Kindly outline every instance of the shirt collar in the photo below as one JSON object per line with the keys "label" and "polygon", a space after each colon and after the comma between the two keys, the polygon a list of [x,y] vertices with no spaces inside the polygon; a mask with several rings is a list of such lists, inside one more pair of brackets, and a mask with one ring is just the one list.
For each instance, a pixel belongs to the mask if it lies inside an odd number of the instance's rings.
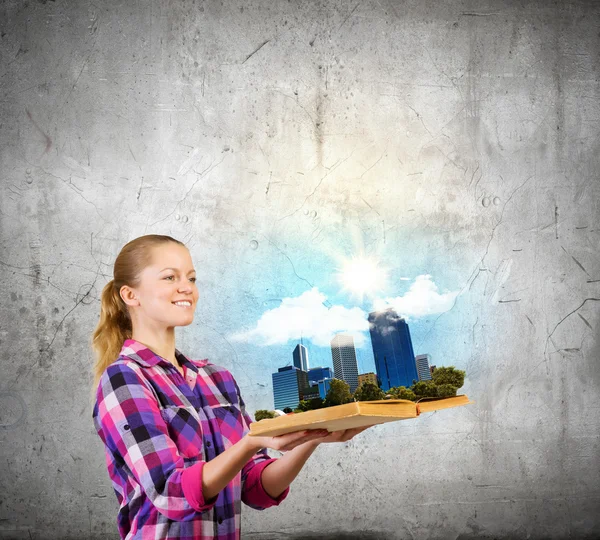
{"label": "shirt collar", "polygon": [[[124,341],[120,354],[120,357],[126,357],[134,361],[144,367],[151,367],[162,363],[171,364],[168,360],[155,353],[150,349],[141,343],[133,339],[129,338]],[[197,367],[182,353],[177,349],[175,349],[175,356],[181,365],[196,372],[198,371]]]}

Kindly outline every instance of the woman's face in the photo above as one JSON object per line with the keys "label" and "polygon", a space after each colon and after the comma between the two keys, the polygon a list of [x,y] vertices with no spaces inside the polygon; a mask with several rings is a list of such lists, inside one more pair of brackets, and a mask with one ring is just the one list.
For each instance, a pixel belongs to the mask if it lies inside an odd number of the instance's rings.
{"label": "woman's face", "polygon": [[186,326],[192,323],[195,309],[199,295],[196,283],[196,275],[188,248],[175,243],[170,242],[152,249],[152,263],[142,271],[139,286],[131,289],[137,301],[132,318],[133,322],[169,327]]}

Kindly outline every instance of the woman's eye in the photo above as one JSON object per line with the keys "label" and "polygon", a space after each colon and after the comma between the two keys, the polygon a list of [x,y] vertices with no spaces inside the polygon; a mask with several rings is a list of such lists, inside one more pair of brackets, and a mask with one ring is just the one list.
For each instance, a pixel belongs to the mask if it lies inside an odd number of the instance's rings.
{"label": "woman's eye", "polygon": [[190,282],[191,280],[194,284],[195,283],[197,279],[196,277],[192,277],[191,279],[190,277]]}
{"label": "woman's eye", "polygon": [[174,278],[174,276],[167,276],[163,279],[170,279]]}

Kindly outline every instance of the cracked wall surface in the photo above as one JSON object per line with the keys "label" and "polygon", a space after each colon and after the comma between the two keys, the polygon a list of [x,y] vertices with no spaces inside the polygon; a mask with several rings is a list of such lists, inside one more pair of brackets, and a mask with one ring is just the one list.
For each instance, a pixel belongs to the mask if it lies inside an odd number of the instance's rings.
{"label": "cracked wall surface", "polygon": [[[254,540],[289,538],[447,539],[490,538],[596,538],[600,536],[600,181],[600,6],[594,2],[441,1],[202,1],[5,1],[0,4],[0,274],[3,282],[0,319],[0,539],[117,538],[117,502],[106,471],[103,448],[91,421],[90,387],[93,358],[89,342],[99,314],[99,296],[121,246],[145,233],[169,234],[187,243],[198,272],[201,299],[193,325],[178,330],[178,347],[189,356],[208,359],[233,371],[250,412],[272,406],[271,373],[289,362],[295,341],[279,342],[258,325],[263,315],[311,292],[329,310],[370,310],[370,299],[354,300],[335,278],[340,262],[361,252],[377,258],[390,272],[381,298],[405,298],[418,276],[429,276],[439,293],[454,294],[449,310],[415,316],[409,321],[416,353],[430,353],[436,365],[453,365],[468,372],[464,390],[474,405],[373,428],[346,444],[323,446],[311,457],[282,506],[261,512],[243,509],[243,537]],[[332,363],[326,347],[308,338],[311,365]],[[367,346],[356,345],[360,369],[369,370],[373,360]]]}

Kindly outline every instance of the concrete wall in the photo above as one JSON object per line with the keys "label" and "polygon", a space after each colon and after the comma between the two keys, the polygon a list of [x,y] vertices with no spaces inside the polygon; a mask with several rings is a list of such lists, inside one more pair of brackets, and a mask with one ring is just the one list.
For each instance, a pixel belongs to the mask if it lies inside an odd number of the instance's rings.
{"label": "concrete wall", "polygon": [[[227,366],[237,378],[250,411],[272,407],[271,373],[290,362],[300,329],[287,327],[276,338],[258,324],[296,299],[311,314],[319,302],[352,318],[384,303],[407,307],[416,354],[431,353],[433,363],[466,369],[471,406],[371,429],[348,444],[323,446],[309,461],[284,505],[263,512],[243,511],[244,539],[289,538],[590,538],[600,536],[600,341],[599,168],[600,92],[600,6],[592,2],[456,1],[281,1],[4,1],[0,6],[1,307],[0,315],[0,539],[116,538],[116,500],[107,475],[102,447],[91,422],[89,337],[99,317],[99,293],[111,274],[115,256],[124,243],[146,232],[169,234],[187,242],[198,270],[202,299],[193,325],[180,330],[178,345],[185,353]],[[359,299],[341,286],[335,274],[344,260],[359,254],[369,255],[389,272],[380,290]],[[341,326],[301,329],[313,365],[332,365],[326,338]],[[373,370],[368,335],[359,325],[354,330],[360,371]],[[451,305],[420,311],[410,302],[420,285],[427,285],[431,302],[452,299]]]}

